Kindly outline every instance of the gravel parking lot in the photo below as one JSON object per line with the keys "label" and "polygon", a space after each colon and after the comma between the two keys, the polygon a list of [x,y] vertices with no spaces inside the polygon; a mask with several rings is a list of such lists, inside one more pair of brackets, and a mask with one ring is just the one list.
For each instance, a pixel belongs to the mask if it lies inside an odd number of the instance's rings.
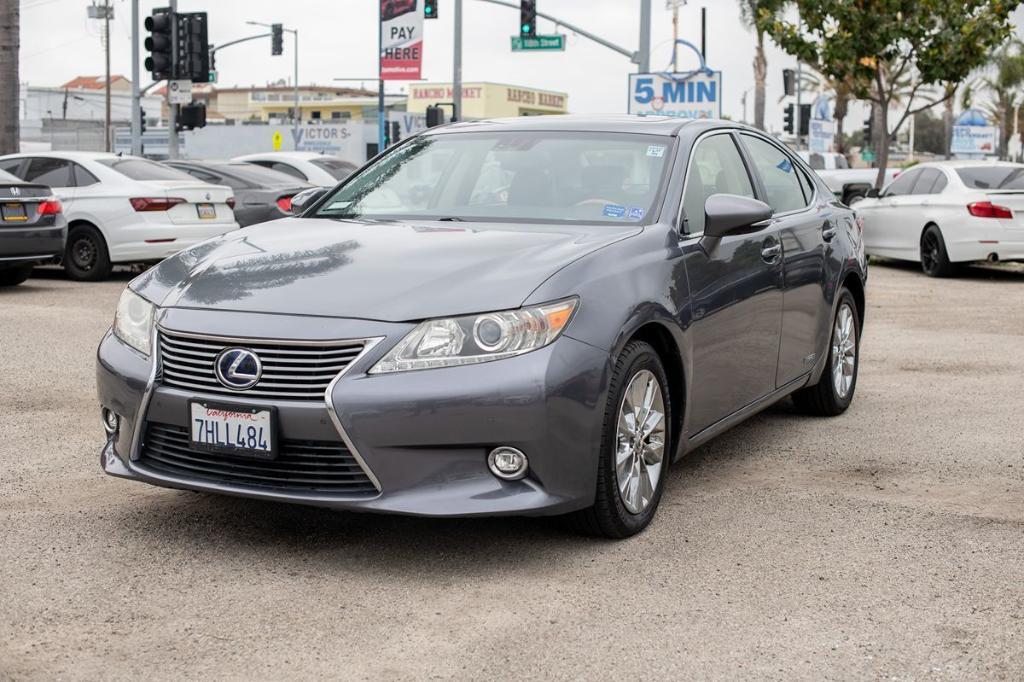
{"label": "gravel parking lot", "polygon": [[872,265],[858,394],[851,411],[832,421],[801,417],[785,402],[705,446],[672,469],[659,515],[646,533],[622,543],[579,538],[546,521],[517,519],[446,521],[350,514],[154,488],[103,476],[97,463],[103,436],[94,395],[94,352],[128,275],[97,285],[75,284],[50,271],[0,295],[0,678],[225,678],[329,676],[350,678],[669,677],[868,678],[1023,678],[1024,658],[1024,268],[972,269],[956,280],[928,280],[911,266]]}

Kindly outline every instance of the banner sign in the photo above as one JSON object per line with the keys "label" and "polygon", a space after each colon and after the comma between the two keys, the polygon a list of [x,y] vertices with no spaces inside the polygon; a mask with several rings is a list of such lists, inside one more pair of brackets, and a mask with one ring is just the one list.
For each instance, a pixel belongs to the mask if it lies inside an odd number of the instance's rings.
{"label": "banner sign", "polygon": [[380,74],[382,80],[419,80],[421,76],[423,41],[423,14],[418,9],[418,0],[381,0],[381,56]]}
{"label": "banner sign", "polygon": [[808,147],[810,152],[823,153],[829,153],[833,151],[835,134],[835,122],[828,120],[820,120],[812,119],[809,126]]}
{"label": "banner sign", "polygon": [[991,155],[996,153],[997,128],[989,126],[955,125],[953,129],[951,148],[951,153],[959,155]]}
{"label": "banner sign", "polygon": [[722,104],[722,75],[720,71],[703,70],[686,73],[664,73],[630,74],[628,113],[641,116],[658,115],[689,119],[721,118]]}

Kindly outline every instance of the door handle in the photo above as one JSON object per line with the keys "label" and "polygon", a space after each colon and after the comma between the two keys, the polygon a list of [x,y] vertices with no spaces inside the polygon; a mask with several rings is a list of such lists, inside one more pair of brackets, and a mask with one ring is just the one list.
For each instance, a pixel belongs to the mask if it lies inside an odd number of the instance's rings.
{"label": "door handle", "polygon": [[825,242],[829,242],[836,236],[837,230],[831,222],[827,221],[823,224],[822,233],[822,237]]}
{"label": "door handle", "polygon": [[772,263],[778,260],[782,252],[782,247],[780,243],[776,242],[765,242],[761,252],[762,258],[767,262]]}

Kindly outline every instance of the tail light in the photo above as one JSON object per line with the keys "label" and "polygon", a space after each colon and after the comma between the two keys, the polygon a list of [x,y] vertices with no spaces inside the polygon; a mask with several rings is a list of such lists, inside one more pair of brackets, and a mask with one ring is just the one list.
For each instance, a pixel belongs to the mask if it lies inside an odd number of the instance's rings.
{"label": "tail light", "polygon": [[133,198],[129,201],[136,212],[168,211],[175,206],[186,202],[184,198],[166,197],[157,197],[153,198]]}
{"label": "tail light", "polygon": [[39,203],[38,208],[38,213],[40,216],[51,215],[56,215],[62,212],[62,206],[59,200],[55,199],[46,199]]}
{"label": "tail light", "polygon": [[236,204],[236,201],[234,197],[229,197],[226,201],[227,204],[229,208],[234,209]]}
{"label": "tail light", "polygon": [[279,209],[283,212],[288,213],[292,213],[292,196],[285,196],[278,198],[276,202]]}
{"label": "tail light", "polygon": [[986,218],[1000,218],[1009,219],[1013,217],[1012,209],[1002,206],[993,204],[987,201],[968,204],[967,209],[972,216]]}

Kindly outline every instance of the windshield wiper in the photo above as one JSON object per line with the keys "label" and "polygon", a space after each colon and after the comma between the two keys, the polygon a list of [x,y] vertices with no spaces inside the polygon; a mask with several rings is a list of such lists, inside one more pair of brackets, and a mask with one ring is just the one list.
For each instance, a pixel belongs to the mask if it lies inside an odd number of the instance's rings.
{"label": "windshield wiper", "polygon": [[447,217],[441,217],[437,219],[440,222],[461,222],[465,221],[462,218],[451,216]]}

